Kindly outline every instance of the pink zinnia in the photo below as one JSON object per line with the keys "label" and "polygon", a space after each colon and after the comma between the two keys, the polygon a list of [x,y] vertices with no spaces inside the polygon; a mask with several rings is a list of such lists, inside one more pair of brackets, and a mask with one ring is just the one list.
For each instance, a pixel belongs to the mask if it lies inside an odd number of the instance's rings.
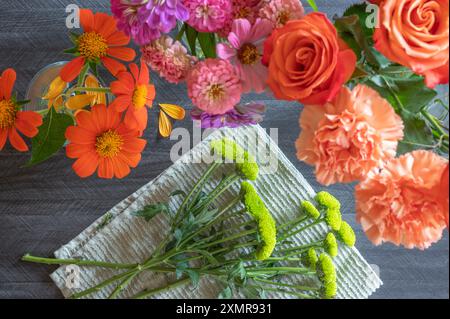
{"label": "pink zinnia", "polygon": [[199,32],[216,32],[223,28],[231,16],[232,8],[232,4],[230,0],[183,0],[183,3],[189,12],[189,18],[187,23]]}
{"label": "pink zinnia", "polygon": [[233,22],[232,30],[228,37],[228,43],[220,43],[217,47],[217,53],[220,58],[229,60],[235,65],[242,82],[242,87],[244,94],[253,90],[259,94],[264,91],[266,87],[268,71],[267,67],[262,64],[263,49],[265,40],[272,30],[272,25],[268,20],[257,19],[253,25],[246,19],[238,19]]}
{"label": "pink zinnia", "polygon": [[171,83],[177,84],[185,79],[195,60],[195,58],[189,55],[186,49],[179,41],[175,41],[168,36],[162,36],[161,38],[141,48],[142,55],[144,62],[148,64],[150,68]]}
{"label": "pink zinnia", "polygon": [[239,103],[241,96],[241,84],[239,78],[230,62],[219,59],[207,59],[200,62],[192,69],[187,78],[188,90],[188,94],[195,106],[204,111],[212,115],[223,114],[232,109],[235,105]]}
{"label": "pink zinnia", "polygon": [[222,29],[218,31],[221,37],[226,38],[231,31],[233,22],[237,19],[245,19],[249,20],[253,24],[258,17],[261,7],[265,2],[267,0],[232,0],[232,12],[229,19],[225,25]]}
{"label": "pink zinnia", "polygon": [[261,9],[259,14],[261,18],[269,20],[272,24],[274,28],[278,28],[284,26],[288,21],[292,20],[296,20],[302,18],[304,14],[304,8],[299,0],[273,0],[269,1],[266,1],[264,6]]}

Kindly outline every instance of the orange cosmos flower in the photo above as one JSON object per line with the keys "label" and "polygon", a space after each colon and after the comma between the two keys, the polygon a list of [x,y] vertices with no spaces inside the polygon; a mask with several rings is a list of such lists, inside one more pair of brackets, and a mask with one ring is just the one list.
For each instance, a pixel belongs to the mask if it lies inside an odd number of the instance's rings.
{"label": "orange cosmos flower", "polygon": [[141,160],[141,153],[146,145],[146,141],[142,139],[138,138],[139,134],[137,130],[128,128],[125,124],[121,122],[121,116],[110,107],[108,108],[104,105],[94,105],[90,111],[81,111],[76,114],[76,126],[70,126],[66,131],[66,137],[70,142],[66,149],[66,153],[69,158],[78,159],[73,165],[74,171],[82,178],[90,176],[98,169],[98,176],[101,178],[106,178],[110,179],[114,177],[121,179],[130,173],[130,167],[135,168]]}
{"label": "orange cosmos flower", "polygon": [[67,82],[72,82],[80,74],[82,69],[88,62],[101,63],[115,76],[120,72],[126,70],[126,67],[115,59],[129,62],[135,59],[136,54],[133,49],[124,47],[130,43],[130,38],[117,29],[117,24],[114,18],[104,13],[98,13],[94,14],[91,10],[85,9],[80,9],[80,22],[84,32],[76,40],[76,49],[75,54],[77,57],[66,65],[60,72],[61,79]]}
{"label": "orange cosmos flower", "polygon": [[42,123],[42,117],[37,113],[30,111],[20,111],[20,106],[12,95],[12,91],[16,80],[16,72],[12,69],[6,69],[0,77],[0,150],[2,150],[8,138],[12,146],[17,150],[23,152],[28,151],[28,147],[17,131],[19,131],[24,135],[31,138],[38,134],[38,128]]}
{"label": "orange cosmos flower", "polygon": [[155,87],[149,83],[150,79],[148,67],[145,63],[141,63],[141,67],[140,72],[137,64],[130,64],[129,67],[131,72],[122,72],[117,75],[118,80],[111,83],[111,91],[117,97],[110,106],[117,112],[123,112],[127,110],[124,121],[128,127],[142,131],[147,127],[148,112],[145,106],[151,107],[156,94]]}

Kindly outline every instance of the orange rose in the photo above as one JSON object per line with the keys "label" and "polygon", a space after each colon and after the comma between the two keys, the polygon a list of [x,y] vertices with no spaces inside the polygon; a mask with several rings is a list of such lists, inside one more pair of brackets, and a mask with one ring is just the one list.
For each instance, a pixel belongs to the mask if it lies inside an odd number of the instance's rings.
{"label": "orange rose", "polygon": [[342,85],[349,80],[355,68],[356,60],[356,55],[343,41],[339,39],[335,28],[323,13],[312,13],[299,20],[290,21],[283,27],[274,31],[271,37],[266,40],[263,60],[269,67],[269,73],[268,84],[278,99],[295,100],[305,104],[323,104],[333,99],[339,91]]}
{"label": "orange rose", "polygon": [[449,0],[384,0],[381,5],[379,13],[380,28],[376,29],[374,36],[375,47],[388,58],[393,61],[408,67],[418,74],[425,76],[426,85],[431,88],[439,84],[449,83]]}

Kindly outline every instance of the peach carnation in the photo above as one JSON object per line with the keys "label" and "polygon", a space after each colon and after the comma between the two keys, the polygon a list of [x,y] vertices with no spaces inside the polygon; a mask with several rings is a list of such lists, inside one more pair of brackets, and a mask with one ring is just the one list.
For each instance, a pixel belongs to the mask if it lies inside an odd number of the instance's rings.
{"label": "peach carnation", "polygon": [[381,166],[384,161],[395,156],[398,143],[403,137],[403,124],[401,119],[395,112],[391,105],[374,90],[364,85],[358,85],[351,92],[348,88],[343,87],[333,101],[322,106],[316,105],[306,105],[300,119],[301,133],[296,143],[297,153],[298,158],[316,167],[316,179],[324,185],[361,180],[372,168]]}
{"label": "peach carnation", "polygon": [[410,249],[414,248],[425,249],[442,238],[442,232],[447,225],[449,211],[448,210],[448,191],[441,187],[441,180],[447,172],[448,161],[432,152],[420,150],[409,153],[387,162],[383,169],[371,172],[365,181],[361,182],[356,188],[356,204],[357,220],[362,226],[368,237],[374,244],[378,245],[384,242],[391,242],[397,245],[402,245]]}

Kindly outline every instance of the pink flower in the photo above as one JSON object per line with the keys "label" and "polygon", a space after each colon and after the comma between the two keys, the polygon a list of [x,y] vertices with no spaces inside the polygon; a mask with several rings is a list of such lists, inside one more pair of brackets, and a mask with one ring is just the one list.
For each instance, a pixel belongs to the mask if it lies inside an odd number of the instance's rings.
{"label": "pink flower", "polygon": [[395,112],[391,105],[374,90],[364,85],[358,85],[351,91],[344,86],[333,101],[322,106],[316,105],[306,105],[300,119],[301,133],[296,143],[297,157],[311,165],[315,165],[317,180],[324,185],[328,185],[339,182],[344,183],[362,179],[374,168],[382,166],[383,162],[395,156],[398,143],[403,137],[403,124],[401,119]]}
{"label": "pink flower", "polygon": [[237,19],[245,19],[249,20],[253,24],[258,17],[261,6],[265,1],[263,0],[232,0],[232,12],[230,17],[225,25],[222,29],[218,31],[221,37],[226,38],[231,31],[233,22]]}
{"label": "pink flower", "polygon": [[258,93],[263,92],[267,86],[268,68],[262,64],[262,57],[264,46],[264,42],[266,38],[272,31],[272,26],[270,22],[258,18],[253,26],[247,19],[238,19],[233,22],[232,30],[228,37],[228,44],[223,43],[217,44],[217,53],[220,58],[229,60],[235,65],[242,82],[243,94],[253,90]]}
{"label": "pink flower", "polygon": [[151,69],[158,73],[161,77],[165,78],[168,82],[177,84],[185,79],[195,60],[195,58],[189,55],[186,49],[179,41],[175,41],[168,36],[162,36],[162,37],[141,48],[142,55],[144,62],[148,64]]}
{"label": "pink flower", "polygon": [[230,0],[182,0],[189,13],[189,18],[187,23],[199,32],[216,32],[223,28],[231,15],[232,9],[232,5]]}
{"label": "pink flower", "polygon": [[293,20],[298,20],[304,16],[304,8],[299,0],[269,0],[271,1],[266,1],[264,6],[260,9],[259,15],[261,18],[269,20],[272,24],[274,28],[278,28],[284,26],[288,21]]}
{"label": "pink flower", "polygon": [[448,221],[448,189],[442,188],[441,183],[443,174],[447,174],[447,182],[449,172],[445,173],[448,161],[432,152],[420,150],[409,153],[395,159],[391,159],[381,170],[375,170],[369,174],[367,178],[356,187],[356,203],[357,219],[370,240],[376,245],[386,242],[391,242],[397,245],[402,245],[410,249],[414,248],[425,249],[440,239]]}
{"label": "pink flower", "polygon": [[219,59],[207,59],[200,62],[192,69],[187,78],[188,94],[195,106],[204,111],[212,115],[223,114],[232,109],[235,105],[239,103],[241,96],[241,85],[240,80],[233,66],[228,61]]}

